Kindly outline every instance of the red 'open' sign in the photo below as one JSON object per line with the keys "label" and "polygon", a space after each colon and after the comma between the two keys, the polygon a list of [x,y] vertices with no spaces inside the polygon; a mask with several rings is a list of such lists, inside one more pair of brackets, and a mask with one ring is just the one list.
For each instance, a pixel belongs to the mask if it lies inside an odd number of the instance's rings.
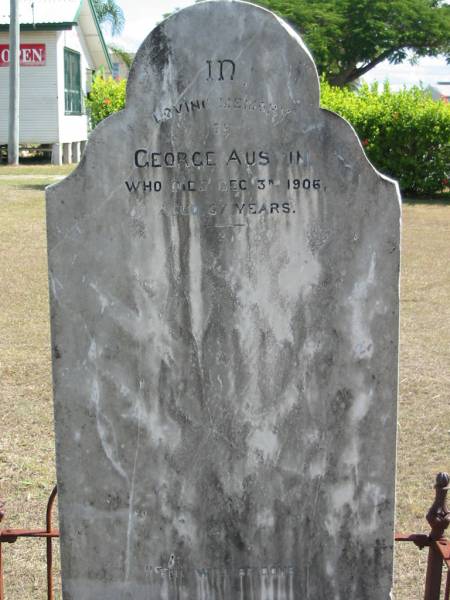
{"label": "red 'open' sign", "polygon": [[[20,65],[24,67],[35,66],[45,66],[46,62],[46,44],[38,44],[20,44]],[[0,44],[0,67],[4,67],[9,66],[10,54],[9,45],[5,44]]]}

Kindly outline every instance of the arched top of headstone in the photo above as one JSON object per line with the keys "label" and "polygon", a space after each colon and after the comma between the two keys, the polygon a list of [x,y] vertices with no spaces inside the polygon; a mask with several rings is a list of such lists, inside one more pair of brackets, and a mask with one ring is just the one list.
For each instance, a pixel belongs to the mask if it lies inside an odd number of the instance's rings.
{"label": "arched top of headstone", "polygon": [[[194,138],[207,142],[214,130],[217,140],[230,140],[239,135],[241,140],[250,140],[257,133],[273,142],[293,147],[301,142],[309,145],[311,138],[326,145],[327,149],[341,164],[343,173],[350,174],[349,161],[356,164],[354,169],[367,172],[367,176],[395,188],[392,198],[398,206],[400,196],[397,183],[377,171],[368,159],[353,127],[343,118],[330,111],[320,108],[320,82],[313,58],[297,32],[287,23],[265,8],[239,0],[205,0],[173,13],[150,32],[138,50],[129,75],[125,109],[103,120],[91,134],[87,148],[79,167],[64,180],[51,186],[51,190],[61,189],[73,182],[89,163],[89,170],[99,176],[93,162],[100,160],[100,169],[106,169],[105,179],[120,172],[110,165],[119,157],[111,139],[121,140],[121,155],[136,149],[126,144],[132,139],[131,132],[151,149],[159,145],[164,138],[179,148]],[[344,146],[352,157],[345,159],[341,151]],[[139,165],[129,161],[130,169]],[[101,147],[102,159],[98,156]]]}
{"label": "arched top of headstone", "polygon": [[[294,100],[310,107],[319,106],[319,81],[314,61],[299,35],[285,22],[268,10],[254,4],[237,0],[206,0],[174,13],[157,26],[148,36],[139,48],[128,80],[127,105],[141,106],[143,97],[163,99],[165,94],[171,98],[175,95],[181,99],[192,86],[197,86],[215,77],[214,67],[218,67],[218,77],[223,77],[223,81],[232,76],[237,87],[247,87],[250,95],[257,80],[268,89],[275,89],[286,85]],[[213,62],[223,60],[223,68]]]}

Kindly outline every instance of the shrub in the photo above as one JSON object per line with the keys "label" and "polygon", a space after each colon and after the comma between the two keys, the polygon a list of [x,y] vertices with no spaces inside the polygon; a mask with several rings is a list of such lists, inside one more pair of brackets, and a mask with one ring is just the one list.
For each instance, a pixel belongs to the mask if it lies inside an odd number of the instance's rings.
{"label": "shrub", "polygon": [[431,194],[442,191],[448,186],[450,175],[450,105],[442,101],[434,101],[429,93],[418,87],[394,93],[386,83],[381,92],[376,84],[369,87],[366,83],[355,91],[343,88],[334,88],[322,80],[322,106],[339,114],[348,120],[354,127],[362,143],[369,158],[380,171],[398,180],[403,191],[416,194]]}
{"label": "shrub", "polygon": [[94,127],[102,120],[113,113],[123,109],[125,105],[126,91],[126,80],[122,79],[117,81],[110,77],[106,79],[99,75],[94,79],[90,92],[86,101],[90,114],[92,127]]}

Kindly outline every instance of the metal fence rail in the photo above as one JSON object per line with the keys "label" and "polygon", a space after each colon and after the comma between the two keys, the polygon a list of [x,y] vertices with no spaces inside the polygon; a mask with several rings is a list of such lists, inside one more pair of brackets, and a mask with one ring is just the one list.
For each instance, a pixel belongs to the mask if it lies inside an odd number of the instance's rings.
{"label": "metal fence rail", "polygon": [[[46,540],[47,587],[47,596],[48,600],[54,600],[53,571],[53,555],[52,538],[59,538],[59,531],[52,528],[52,513],[57,493],[57,487],[55,486],[48,500],[46,512],[46,528],[41,530],[23,529],[8,529],[0,530],[0,600],[4,600],[3,567],[2,543],[14,543],[20,538],[42,538]],[[0,502],[0,522],[4,515],[3,508],[4,504]]]}
{"label": "metal fence rail", "polygon": [[[443,536],[450,523],[450,513],[446,504],[447,493],[450,488],[450,479],[447,473],[438,473],[435,486],[436,493],[434,502],[427,514],[426,518],[431,528],[430,534],[413,534],[407,535],[395,534],[395,542],[412,542],[420,549],[428,547],[428,559],[425,584],[424,600],[441,600],[441,590],[443,571],[443,566],[447,566],[446,585],[443,600],[450,600],[450,540]],[[46,528],[41,530],[21,529],[0,529],[0,600],[5,600],[3,580],[3,566],[2,543],[14,543],[21,538],[42,538],[46,540],[47,588],[47,600],[54,600],[53,569],[53,555],[52,540],[59,537],[59,531],[52,528],[52,513],[58,489],[55,486],[48,500],[46,512]],[[0,500],[0,523],[4,515],[3,509],[4,505]]]}

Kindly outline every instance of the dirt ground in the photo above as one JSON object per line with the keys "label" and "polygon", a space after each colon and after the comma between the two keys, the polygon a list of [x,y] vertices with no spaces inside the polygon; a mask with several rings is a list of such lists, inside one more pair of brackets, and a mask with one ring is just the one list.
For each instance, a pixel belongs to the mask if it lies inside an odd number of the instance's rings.
{"label": "dirt ground", "polygon": [[[2,527],[43,527],[46,500],[55,482],[49,337],[49,320],[44,205],[44,186],[68,172],[68,168],[34,167],[14,169],[0,167],[0,495],[7,503],[7,515]],[[450,437],[450,203],[405,202],[404,207],[401,288],[401,326],[400,393],[396,527],[397,532],[426,532],[427,528],[424,516],[432,502],[434,477],[439,470],[450,470],[449,442]],[[45,546],[42,541],[21,542],[4,546],[6,600],[45,599]],[[415,600],[422,597],[426,552],[417,550],[412,544],[396,545],[395,600]],[[58,582],[56,598],[61,597]]]}

